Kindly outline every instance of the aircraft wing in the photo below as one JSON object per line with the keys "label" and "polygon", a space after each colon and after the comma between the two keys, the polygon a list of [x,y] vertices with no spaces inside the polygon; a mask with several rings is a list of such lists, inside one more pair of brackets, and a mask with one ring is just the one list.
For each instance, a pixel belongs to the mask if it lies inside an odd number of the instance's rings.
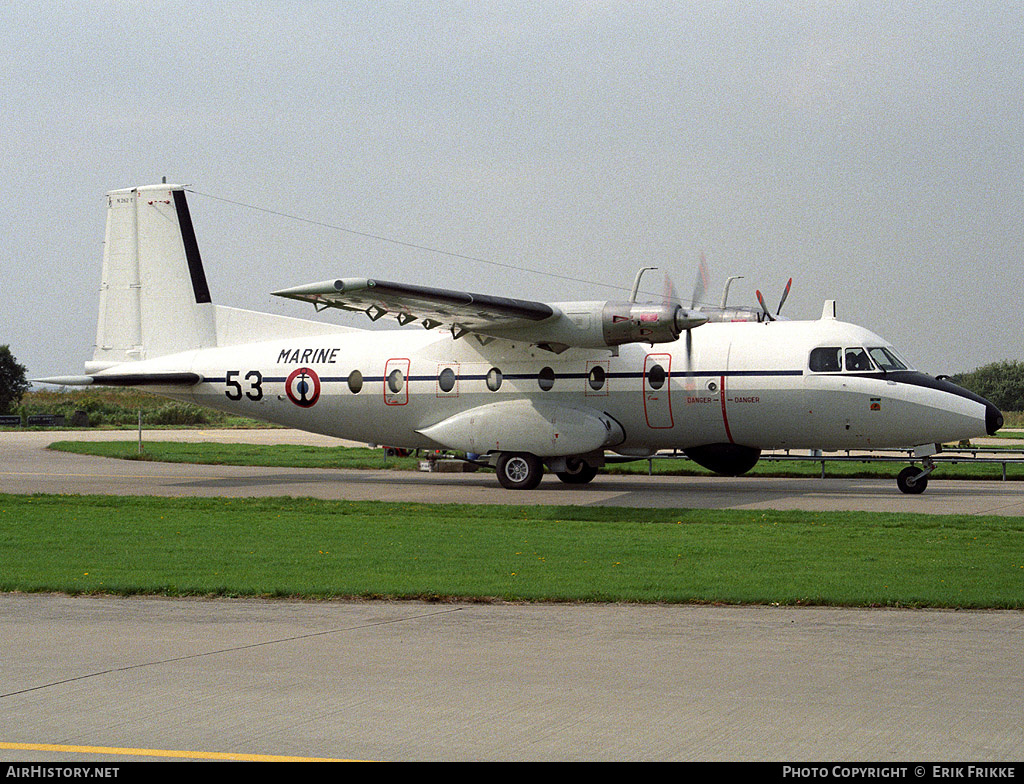
{"label": "aircraft wing", "polygon": [[454,336],[481,330],[494,330],[529,323],[541,322],[557,314],[556,309],[545,303],[365,278],[347,278],[304,285],[273,292],[273,295],[312,303],[319,311],[328,307],[364,313],[374,321],[386,316],[395,318],[402,326],[419,320],[428,330],[441,326],[451,329]]}

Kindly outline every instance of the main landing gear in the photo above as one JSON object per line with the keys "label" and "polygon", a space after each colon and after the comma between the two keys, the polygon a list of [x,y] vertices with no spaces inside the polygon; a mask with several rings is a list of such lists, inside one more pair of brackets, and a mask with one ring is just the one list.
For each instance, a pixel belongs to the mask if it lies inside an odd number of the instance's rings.
{"label": "main landing gear", "polygon": [[556,471],[556,476],[564,483],[572,485],[580,485],[588,483],[595,478],[599,469],[581,458],[570,458],[566,460],[565,471]]}
{"label": "main landing gear", "polygon": [[[536,488],[544,475],[545,467],[544,462],[533,454],[522,452],[507,452],[500,455],[495,464],[497,476],[501,486],[507,489],[530,490]],[[552,468],[559,479],[567,484],[578,485],[589,483],[598,474],[598,467],[591,464],[584,459],[575,457],[555,461]]]}

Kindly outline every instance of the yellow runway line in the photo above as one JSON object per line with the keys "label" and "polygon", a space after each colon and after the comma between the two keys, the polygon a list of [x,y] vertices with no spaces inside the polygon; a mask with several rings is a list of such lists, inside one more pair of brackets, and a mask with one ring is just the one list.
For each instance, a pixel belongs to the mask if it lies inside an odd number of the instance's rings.
{"label": "yellow runway line", "polygon": [[354,762],[359,760],[352,760],[276,755],[153,749],[68,745],[0,742],[0,749],[10,750],[54,752],[65,754],[105,754],[167,758],[200,759],[226,761],[269,762]]}

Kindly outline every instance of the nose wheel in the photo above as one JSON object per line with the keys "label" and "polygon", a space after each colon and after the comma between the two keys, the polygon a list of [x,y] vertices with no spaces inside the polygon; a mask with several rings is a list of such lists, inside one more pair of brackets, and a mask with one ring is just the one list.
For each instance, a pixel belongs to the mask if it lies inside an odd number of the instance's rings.
{"label": "nose wheel", "polygon": [[902,470],[897,477],[897,485],[900,491],[905,494],[922,494],[928,485],[928,477],[936,467],[934,461],[928,456],[922,462],[922,468],[910,466]]}

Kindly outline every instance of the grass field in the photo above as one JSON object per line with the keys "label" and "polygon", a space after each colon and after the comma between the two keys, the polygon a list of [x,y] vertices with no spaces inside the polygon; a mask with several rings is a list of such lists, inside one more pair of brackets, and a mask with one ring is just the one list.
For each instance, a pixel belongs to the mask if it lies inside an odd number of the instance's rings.
{"label": "grass field", "polygon": [[183,499],[139,497],[0,495],[0,590],[87,593],[296,597],[369,597],[525,601],[689,602],[1024,609],[1024,518],[954,517],[897,514],[625,509],[579,507],[430,505],[322,501],[309,499]]}
{"label": "grass field", "polygon": [[420,459],[413,457],[388,457],[382,449],[350,447],[323,447],[285,444],[265,445],[230,443],[209,443],[156,441],[146,442],[140,455],[138,441],[126,441],[104,442],[76,441],[60,441],[49,445],[51,449],[120,459],[222,465],[268,466],[309,468],[346,468],[416,470]]}

